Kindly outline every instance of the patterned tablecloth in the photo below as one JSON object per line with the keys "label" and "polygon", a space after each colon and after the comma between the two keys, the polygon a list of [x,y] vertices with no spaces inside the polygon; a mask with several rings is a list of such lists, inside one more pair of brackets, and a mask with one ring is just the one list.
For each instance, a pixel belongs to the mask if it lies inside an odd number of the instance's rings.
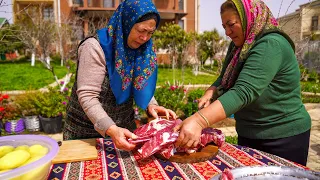
{"label": "patterned tablecloth", "polygon": [[208,179],[220,173],[226,168],[230,168],[230,169],[243,166],[256,166],[271,165],[307,168],[298,164],[293,163],[287,160],[254,149],[226,143],[219,149],[217,156],[204,162],[188,164],[177,163],[159,160],[154,157],[136,161],[137,156],[135,153],[123,151],[116,149],[111,139],[101,139],[97,139],[98,158],[97,160],[77,162],[61,164],[54,164],[51,169],[48,179],[51,180],[82,179],[90,180],[121,179],[128,179],[132,180],[147,179],[153,180],[158,179],[172,179],[176,180],[185,179]]}

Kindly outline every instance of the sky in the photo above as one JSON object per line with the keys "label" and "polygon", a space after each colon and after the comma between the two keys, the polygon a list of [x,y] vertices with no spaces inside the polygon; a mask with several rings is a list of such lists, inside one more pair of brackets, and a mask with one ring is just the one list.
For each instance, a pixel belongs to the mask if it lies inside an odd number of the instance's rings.
{"label": "sky", "polygon": [[[212,30],[215,28],[222,34],[224,34],[224,32],[221,24],[220,11],[220,5],[226,0],[200,0],[199,11],[199,16],[200,21],[199,22],[199,26],[200,32]],[[264,0],[264,1],[268,6],[271,10],[273,14],[276,18],[293,12],[300,7],[298,6],[312,1],[314,0]],[[5,17],[10,21],[8,22],[12,23],[12,6],[11,8],[12,1],[10,0],[0,0],[0,17]]]}
{"label": "sky", "polygon": [[[222,28],[220,14],[220,5],[226,0],[200,0],[199,14],[200,18],[199,25],[200,32],[212,30],[215,28],[219,31],[220,34],[224,35],[224,29]],[[267,5],[273,14],[275,18],[277,18],[293,12],[297,9],[299,9],[299,5],[307,3],[312,1],[314,0],[263,0]]]}

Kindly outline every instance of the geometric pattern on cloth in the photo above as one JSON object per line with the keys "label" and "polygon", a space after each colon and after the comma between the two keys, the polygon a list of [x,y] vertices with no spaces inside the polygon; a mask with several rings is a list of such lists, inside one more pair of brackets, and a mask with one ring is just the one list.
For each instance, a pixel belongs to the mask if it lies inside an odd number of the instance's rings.
{"label": "geometric pattern on cloth", "polygon": [[137,180],[144,179],[148,180],[155,179],[173,179],[177,180],[194,179],[209,179],[227,169],[232,169],[236,167],[256,165],[262,166],[267,165],[298,167],[309,170],[309,168],[303,166],[292,162],[274,155],[263,152],[253,149],[237,145],[226,143],[221,147],[219,149],[217,156],[208,160],[203,162],[186,164],[166,161],[158,159],[153,156],[145,159],[137,160],[139,155],[134,153],[118,150],[114,145],[111,139],[107,139],[97,138],[98,159],[97,160],[57,164],[52,165],[48,180],[86,179],[103,180],[107,179],[116,180],[124,179]]}

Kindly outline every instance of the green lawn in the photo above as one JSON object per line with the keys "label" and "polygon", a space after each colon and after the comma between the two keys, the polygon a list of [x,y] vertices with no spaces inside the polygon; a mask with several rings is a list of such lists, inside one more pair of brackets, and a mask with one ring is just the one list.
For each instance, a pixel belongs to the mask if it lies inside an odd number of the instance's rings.
{"label": "green lawn", "polygon": [[162,85],[166,82],[169,81],[172,85],[173,81],[173,77],[178,81],[184,84],[184,85],[193,84],[212,84],[217,78],[217,76],[215,75],[199,75],[199,73],[196,77],[192,72],[192,69],[190,68],[185,68],[183,72],[181,69],[176,69],[173,71],[172,69],[168,69],[160,68],[158,71],[158,78],[157,85]]}
{"label": "green lawn", "polygon": [[[32,90],[41,88],[49,84],[54,82],[54,79],[52,73],[44,67],[44,66],[41,62],[37,61],[36,66],[32,67],[30,66],[30,62],[18,62],[20,61],[14,63],[10,62],[5,63],[3,62],[0,63],[0,91],[5,90]],[[211,84],[218,77],[211,75],[201,75],[195,76],[192,72],[191,68],[185,68],[184,71],[184,76],[182,76],[182,70],[178,69],[174,70],[175,75],[175,79],[184,84]],[[172,85],[173,81],[173,73],[172,69],[159,68],[158,79],[157,85],[163,85],[168,80]],[[61,78],[65,76],[67,71],[66,67],[61,67],[58,62],[53,62],[54,69],[58,77]]]}
{"label": "green lawn", "polygon": [[[7,90],[33,90],[41,88],[50,84],[55,81],[51,71],[45,68],[41,62],[37,61],[36,66],[32,67],[31,66],[29,61],[25,61],[7,62],[0,61],[0,91]],[[195,76],[192,72],[192,68],[176,69],[173,71],[171,68],[159,68],[158,73],[158,78],[157,85],[164,85],[168,81],[172,84],[174,79],[185,85],[192,84],[212,84],[216,80],[217,76],[209,73],[211,71],[205,71],[205,74]],[[307,92],[320,92],[320,87],[319,83],[313,82],[301,82],[302,91]],[[60,78],[64,77],[67,71],[66,67],[61,67],[58,61],[53,61],[52,64],[55,70],[56,75]],[[208,66],[206,69],[210,69]]]}
{"label": "green lawn", "polygon": [[[35,66],[33,68],[28,61],[19,61],[14,63],[10,62],[0,62],[0,91],[7,90],[33,90],[41,88],[50,84],[55,81],[51,71],[47,70],[41,62],[37,61]],[[57,63],[52,62],[56,75],[60,78],[65,76],[67,71],[66,67],[62,67]]]}

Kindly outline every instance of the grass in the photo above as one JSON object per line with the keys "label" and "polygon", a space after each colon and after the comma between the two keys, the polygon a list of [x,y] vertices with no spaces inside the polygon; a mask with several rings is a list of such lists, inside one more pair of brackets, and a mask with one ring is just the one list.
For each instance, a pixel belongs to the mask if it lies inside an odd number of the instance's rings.
{"label": "grass", "polygon": [[[41,88],[50,84],[54,82],[54,79],[52,73],[44,67],[44,66],[41,62],[37,61],[35,66],[33,67],[30,66],[30,62],[26,61],[19,61],[17,62],[0,62],[0,91],[3,90],[9,91],[12,90],[33,90]],[[157,85],[164,85],[168,81],[173,84],[173,71],[175,75],[175,79],[184,84],[210,84],[214,82],[217,76],[211,75],[201,75],[195,76],[192,72],[192,68],[185,68],[183,73],[181,69],[175,69],[175,70],[164,68],[159,68],[158,75],[158,80]],[[65,67],[61,67],[58,62],[52,62],[56,74],[60,79],[66,75],[67,70]]]}
{"label": "grass", "polygon": [[[10,62],[0,62],[0,91],[7,90],[5,91],[16,90],[33,90],[41,88],[55,82],[52,72],[45,68],[45,66],[40,62],[38,60],[33,68],[30,64],[30,62],[26,61]],[[56,74],[60,79],[66,75],[67,71],[66,67],[61,67],[58,62],[52,62]]]}
{"label": "grass", "polygon": [[209,74],[201,75],[203,74],[199,75],[199,73],[196,77],[192,72],[192,69],[190,68],[186,68],[182,71],[181,69],[175,69],[175,70],[164,68],[159,68],[158,73],[158,78],[157,85],[163,85],[168,81],[171,83],[173,83],[173,77],[178,81],[184,84],[184,85],[191,84],[211,84],[218,78],[216,77],[218,76]]}

